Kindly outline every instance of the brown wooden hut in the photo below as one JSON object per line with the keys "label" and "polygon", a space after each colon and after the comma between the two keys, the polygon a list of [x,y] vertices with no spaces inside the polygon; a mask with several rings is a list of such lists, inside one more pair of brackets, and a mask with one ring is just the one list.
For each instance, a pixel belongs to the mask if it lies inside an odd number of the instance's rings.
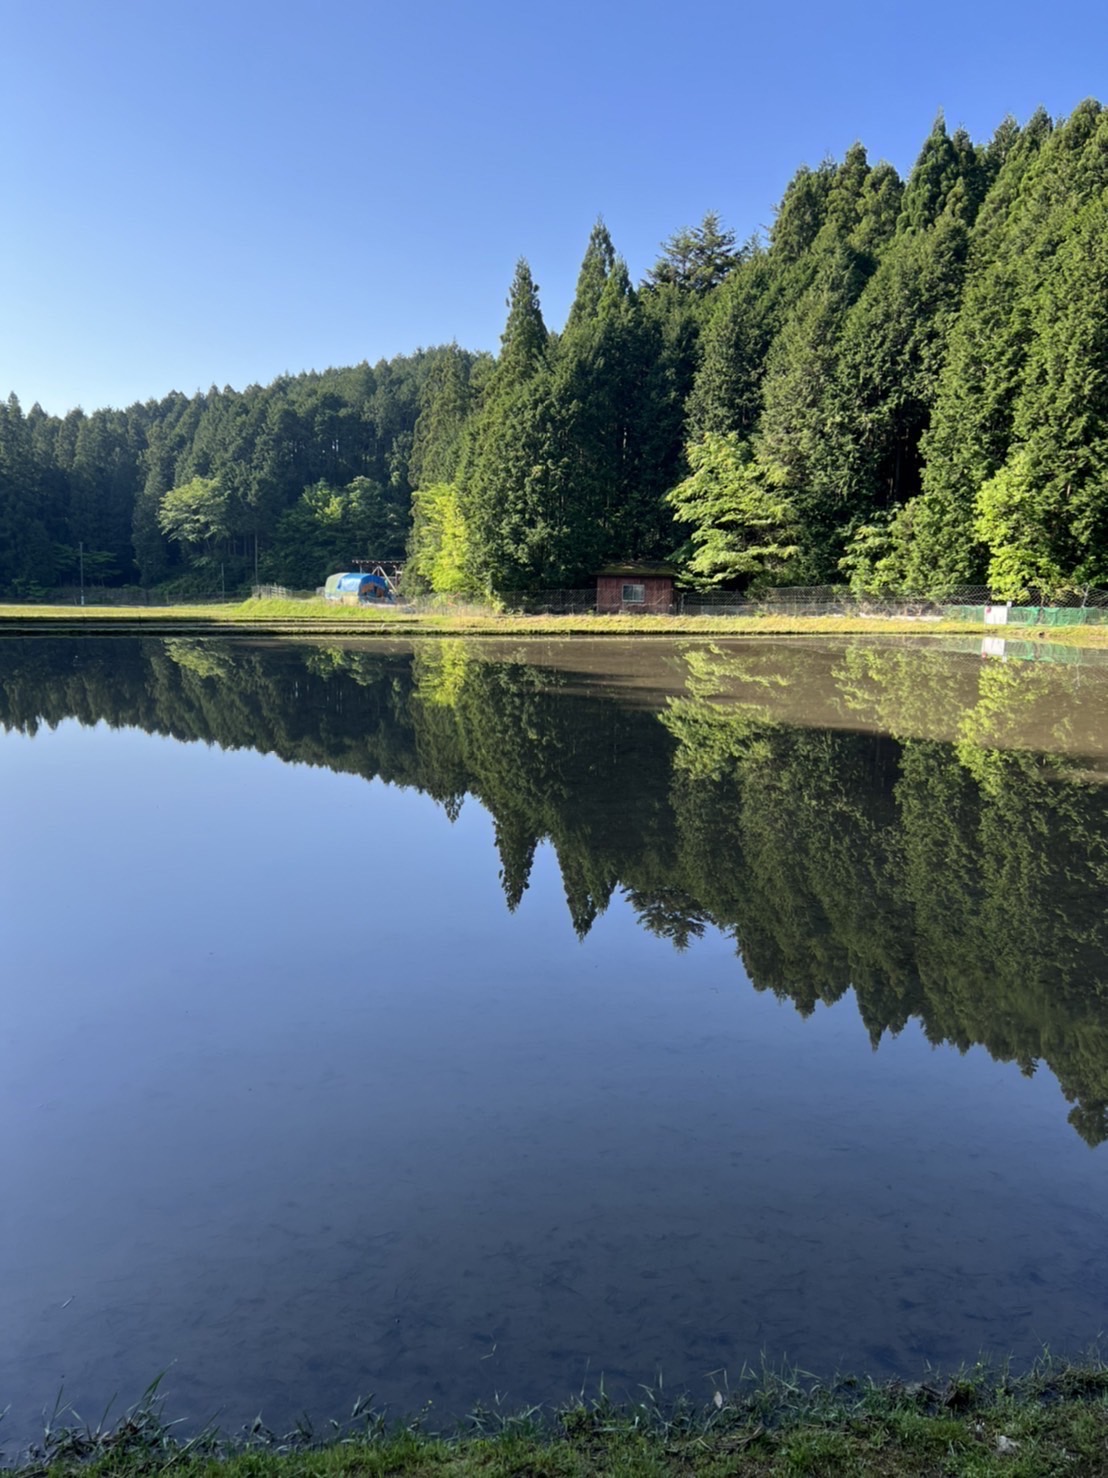
{"label": "brown wooden hut", "polygon": [[597,573],[596,609],[598,614],[634,613],[667,614],[675,610],[674,586],[675,570],[671,565],[656,563],[626,563],[609,565]]}

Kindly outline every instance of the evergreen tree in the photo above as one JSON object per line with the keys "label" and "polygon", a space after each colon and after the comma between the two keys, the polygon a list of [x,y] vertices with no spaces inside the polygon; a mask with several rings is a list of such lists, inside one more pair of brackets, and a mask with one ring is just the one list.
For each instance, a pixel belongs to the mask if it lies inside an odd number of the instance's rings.
{"label": "evergreen tree", "polygon": [[894,573],[888,557],[894,535],[874,541],[874,534],[896,517],[898,510],[921,492],[921,441],[929,423],[950,334],[960,302],[968,248],[965,194],[958,180],[940,218],[931,226],[906,227],[894,242],[847,318],[828,402],[827,442],[828,480],[849,512],[851,534],[842,567],[863,588],[884,582],[912,587],[920,578],[906,562]]}
{"label": "evergreen tree", "polygon": [[706,295],[725,281],[740,260],[741,254],[735,247],[735,232],[723,226],[717,213],[708,211],[698,227],[686,227],[676,232],[663,244],[662,255],[648,273],[647,282],[650,287],[672,286],[695,294]]}
{"label": "evergreen tree", "polygon": [[593,227],[578,276],[574,299],[568,315],[565,331],[569,335],[596,318],[607,282],[616,264],[616,253],[609,233],[601,218]]}
{"label": "evergreen tree", "polygon": [[549,518],[560,534],[545,583],[575,586],[588,582],[603,562],[640,553],[656,537],[656,508],[662,492],[655,469],[643,469],[638,455],[656,406],[647,374],[653,342],[624,263],[615,254],[604,226],[597,224],[586,251],[575,296],[551,377],[549,437],[544,462],[551,468]]}
{"label": "evergreen tree", "polygon": [[43,593],[52,581],[55,569],[55,548],[50,538],[45,517],[46,508],[35,462],[31,429],[14,392],[0,407],[0,587],[17,596],[32,597]]}
{"label": "evergreen tree", "polygon": [[888,166],[869,167],[863,148],[855,145],[829,180],[824,198],[823,220],[804,259],[796,264],[811,271],[810,282],[789,311],[769,351],[763,390],[763,410],[753,445],[764,476],[790,499],[796,515],[800,551],[795,567],[796,579],[815,583],[834,578],[849,527],[850,507],[844,500],[825,434],[830,412],[830,391],[836,375],[843,329],[850,310],[876,266],[878,254],[895,228],[900,196],[900,182]]}
{"label": "evergreen tree", "polygon": [[829,462],[825,435],[830,387],[835,377],[842,330],[848,312],[864,283],[858,257],[843,243],[824,264],[819,275],[785,323],[770,349],[763,388],[764,406],[754,444],[757,461],[764,474],[795,504],[801,550],[796,577],[803,582],[816,583],[832,578],[840,552],[837,535],[847,512],[834,496],[834,470]]}
{"label": "evergreen tree", "polygon": [[1048,120],[1039,115],[1007,149],[1005,162],[980,209],[970,241],[970,271],[936,398],[931,427],[923,440],[923,496],[906,510],[899,542],[911,550],[901,558],[907,569],[926,573],[931,581],[952,583],[983,580],[988,556],[975,533],[976,494],[1004,465],[1012,439],[1015,410],[1033,337],[1032,301],[1074,210],[1108,185],[1108,128],[1098,104],[1083,104],[1061,128],[1051,131]]}
{"label": "evergreen tree", "polygon": [[454,480],[460,460],[464,430],[475,405],[478,388],[473,384],[474,358],[453,344],[437,353],[420,390],[418,418],[415,423],[408,477],[414,489]]}
{"label": "evergreen tree", "polygon": [[508,316],[501,340],[501,351],[490,385],[490,397],[497,397],[531,381],[538,373],[548,367],[549,349],[549,336],[542,316],[538,290],[525,259],[519,258],[507,300]]}
{"label": "evergreen tree", "polygon": [[987,169],[965,131],[959,130],[951,137],[946,130],[944,117],[940,111],[904,189],[899,224],[901,230],[922,231],[933,226],[946,207],[956,186],[960,185],[966,204],[964,212],[967,226],[971,224],[982,198],[987,180]]}
{"label": "evergreen tree", "polygon": [[678,288],[663,286],[637,296],[640,325],[636,432],[630,444],[629,498],[626,541],[616,553],[616,558],[649,558],[669,555],[678,537],[664,495],[685,473],[686,408],[694,383],[699,360],[702,311],[712,300],[696,298]]}
{"label": "evergreen tree", "polygon": [[1013,418],[1013,439],[1005,465],[979,490],[975,532],[989,551],[989,581],[996,594],[1022,600],[1030,591],[1052,592],[1069,585],[1108,583],[1108,200],[1102,195],[1074,217],[1035,296],[1031,313],[1032,346]]}
{"label": "evergreen tree", "polygon": [[770,238],[774,259],[786,267],[800,263],[813,246],[825,222],[829,198],[836,179],[836,168],[831,161],[826,161],[815,170],[803,165],[790,182],[776,211]]}
{"label": "evergreen tree", "polygon": [[167,576],[171,568],[171,551],[158,519],[162,500],[171,487],[172,473],[157,436],[148,451],[149,467],[142,488],[136,497],[132,515],[132,546],[140,583],[146,586],[153,585]]}
{"label": "evergreen tree", "polygon": [[526,262],[519,260],[508,298],[508,316],[501,342],[501,353],[490,377],[482,409],[467,436],[459,471],[459,503],[466,527],[471,580],[482,590],[504,591],[530,588],[536,571],[547,567],[560,530],[549,523],[551,469],[543,459],[549,443],[549,338],[539,306],[538,291]]}
{"label": "evergreen tree", "polygon": [[142,458],[146,439],[124,411],[102,410],[83,420],[77,435],[69,477],[70,495],[68,519],[71,542],[84,542],[87,562],[90,551],[103,575],[110,579],[130,578],[133,571],[132,521],[135,498],[143,480]]}
{"label": "evergreen tree", "polygon": [[767,354],[779,324],[780,273],[765,251],[753,245],[714,298],[710,315],[702,335],[700,360],[687,408],[689,433],[693,441],[707,433],[722,434],[733,430],[746,437],[753,433],[762,409],[762,388]]}

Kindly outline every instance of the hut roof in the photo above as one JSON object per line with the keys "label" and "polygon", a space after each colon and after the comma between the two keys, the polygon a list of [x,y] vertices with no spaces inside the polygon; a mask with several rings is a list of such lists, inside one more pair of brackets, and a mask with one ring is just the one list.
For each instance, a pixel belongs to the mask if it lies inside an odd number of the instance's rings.
{"label": "hut roof", "polygon": [[610,564],[597,571],[597,576],[632,577],[674,577],[677,571],[675,566],[662,562],[625,562]]}

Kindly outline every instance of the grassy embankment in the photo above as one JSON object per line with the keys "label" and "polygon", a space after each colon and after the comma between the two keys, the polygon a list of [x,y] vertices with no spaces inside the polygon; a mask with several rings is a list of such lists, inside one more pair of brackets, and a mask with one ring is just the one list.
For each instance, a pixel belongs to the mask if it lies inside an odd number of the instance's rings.
{"label": "grassy embankment", "polygon": [[249,600],[237,604],[154,607],[87,607],[32,605],[0,605],[0,632],[156,630],[160,628],[226,634],[238,630],[279,635],[297,632],[367,636],[410,636],[422,634],[521,636],[669,636],[765,636],[843,634],[910,635],[914,636],[987,635],[1092,648],[1108,648],[1108,626],[1038,628],[1021,626],[1001,629],[967,621],[878,616],[792,617],[786,615],[724,616],[684,615],[665,616],[529,615],[502,613],[478,605],[414,612],[403,607],[366,608],[331,606],[307,600]]}
{"label": "grassy embankment", "polygon": [[782,1475],[834,1475],[838,1478],[943,1475],[1080,1478],[1108,1472],[1108,1369],[1098,1361],[1077,1365],[1046,1360],[1021,1379],[979,1367],[944,1382],[880,1386],[858,1381],[811,1387],[778,1375],[736,1392],[721,1390],[703,1410],[682,1402],[665,1406],[652,1391],[638,1404],[619,1407],[604,1400],[571,1405],[549,1415],[535,1411],[512,1417],[476,1412],[462,1429],[445,1434],[432,1431],[426,1417],[404,1426],[377,1413],[357,1413],[348,1428],[319,1442],[303,1429],[281,1440],[257,1425],[240,1440],[229,1443],[210,1433],[185,1441],[163,1422],[157,1401],[150,1397],[108,1432],[54,1428],[36,1454],[15,1471],[23,1478],[61,1478],[78,1473],[104,1478],[150,1478],[171,1469],[181,1478],[556,1478],[671,1478]]}

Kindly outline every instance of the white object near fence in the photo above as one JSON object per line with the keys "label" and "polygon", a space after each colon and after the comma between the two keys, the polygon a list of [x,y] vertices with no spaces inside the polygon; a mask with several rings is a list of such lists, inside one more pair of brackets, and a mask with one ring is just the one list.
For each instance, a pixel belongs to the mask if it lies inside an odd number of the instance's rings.
{"label": "white object near fence", "polygon": [[984,621],[986,625],[1006,625],[1008,620],[1008,613],[1011,607],[1011,602],[1002,605],[994,604],[984,606]]}

